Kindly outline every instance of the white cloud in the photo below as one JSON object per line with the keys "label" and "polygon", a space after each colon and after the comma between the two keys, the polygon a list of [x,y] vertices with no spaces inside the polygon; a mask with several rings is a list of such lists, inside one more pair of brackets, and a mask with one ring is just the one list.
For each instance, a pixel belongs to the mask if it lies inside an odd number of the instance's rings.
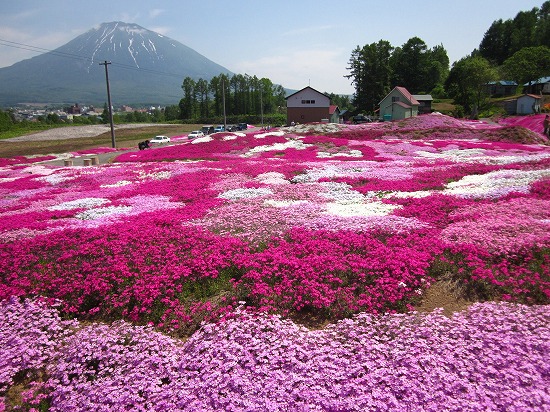
{"label": "white cloud", "polygon": [[120,14],[120,18],[117,20],[119,20],[125,23],[133,23],[139,20],[140,15],[139,13],[131,14],[127,12],[124,12]]}
{"label": "white cloud", "polygon": [[333,48],[321,49],[290,50],[269,56],[251,60],[239,60],[232,66],[232,70],[238,73],[252,73],[260,77],[265,77],[276,83],[292,89],[300,89],[309,85],[319,91],[341,94],[350,94],[354,92],[349,79],[342,76],[349,74],[345,69],[350,56],[346,51]]}
{"label": "white cloud", "polygon": [[149,11],[149,17],[151,18],[155,18],[164,13],[166,11],[163,9],[154,9]]}
{"label": "white cloud", "polygon": [[172,28],[171,28],[167,26],[155,26],[157,27],[152,27],[148,29],[152,31],[158,33],[165,36],[168,36],[168,33],[172,31]]}
{"label": "white cloud", "polygon": [[1,49],[0,58],[0,67],[6,67],[22,60],[27,59],[57,48],[71,40],[75,37],[83,32],[81,29],[68,31],[70,30],[46,33],[34,33],[27,30],[20,30],[13,27],[8,27],[4,26],[0,28],[0,38],[7,40],[0,44]]}

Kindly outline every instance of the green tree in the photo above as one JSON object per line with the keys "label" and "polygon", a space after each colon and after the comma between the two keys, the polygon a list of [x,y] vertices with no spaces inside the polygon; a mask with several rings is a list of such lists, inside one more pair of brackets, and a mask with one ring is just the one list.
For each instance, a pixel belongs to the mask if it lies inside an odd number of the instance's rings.
{"label": "green tree", "polygon": [[0,110],[0,132],[6,131],[11,129],[13,126],[15,122],[13,120],[12,116],[10,116],[10,113],[6,111]]}
{"label": "green tree", "polygon": [[471,113],[473,117],[476,117],[479,110],[487,103],[486,84],[491,81],[497,80],[498,76],[497,70],[492,66],[488,60],[480,56],[468,56],[454,63],[451,69],[448,77],[445,83],[445,87],[449,95],[453,99],[455,103],[463,106],[467,113]]}
{"label": "green tree", "polygon": [[390,78],[391,74],[390,59],[392,54],[393,48],[389,42],[381,39],[379,42],[366,45],[361,48],[358,46],[352,52],[349,62],[348,69],[351,73],[345,77],[350,78],[355,89],[353,99],[353,104],[358,110],[373,113],[381,99],[390,91]]}
{"label": "green tree", "polygon": [[151,114],[151,121],[154,123],[161,123],[165,121],[165,115],[163,111],[157,108],[155,108]]}
{"label": "green tree", "polygon": [[210,103],[209,84],[207,80],[200,78],[196,84],[195,91],[195,95],[197,100],[199,111],[199,116],[202,118],[208,118],[210,115]]}
{"label": "green tree", "polygon": [[183,82],[182,86],[183,92],[183,98],[179,101],[180,119],[191,119],[195,117],[196,97],[195,91],[196,83],[192,78],[186,77]]}
{"label": "green tree", "polygon": [[535,30],[535,45],[538,45],[550,47],[550,1],[546,1],[541,7],[538,12],[537,26]]}
{"label": "green tree", "polygon": [[426,77],[424,86],[424,90],[433,94],[439,93],[449,73],[450,61],[446,50],[441,44],[431,49],[428,54],[428,65],[426,71]]}
{"label": "green tree", "polygon": [[105,124],[110,123],[110,116],[109,109],[107,103],[104,103],[104,105],[101,117],[102,119],[102,123]]}
{"label": "green tree", "polygon": [[531,81],[536,80],[549,74],[550,68],[550,48],[545,46],[539,46],[535,47],[526,47],[521,49],[505,61],[503,67],[505,73],[512,79],[516,81],[520,84],[530,83]]}
{"label": "green tree", "polygon": [[391,58],[392,72],[392,86],[403,86],[412,93],[428,92],[432,87],[427,85],[430,56],[427,46],[424,41],[417,37],[410,38],[401,48],[396,48]]}
{"label": "green tree", "polygon": [[538,8],[533,8],[532,10],[519,12],[513,20],[513,28],[511,34],[509,53],[509,57],[524,47],[533,46],[536,44],[535,36],[538,14]]}
{"label": "green tree", "polygon": [[485,34],[480,44],[479,49],[481,56],[487,59],[493,64],[500,65],[515,53],[525,47],[532,47],[542,45],[550,46],[550,1],[546,1],[540,9],[535,7],[531,10],[518,12],[514,18],[503,21],[502,19],[494,21]]}
{"label": "green tree", "polygon": [[180,113],[180,109],[178,105],[170,105],[165,107],[164,112],[165,120],[168,121],[172,121],[177,120],[181,118]]}
{"label": "green tree", "polygon": [[500,19],[493,22],[489,29],[485,33],[479,47],[479,51],[482,57],[497,65],[501,65],[508,56],[511,43],[511,35],[513,27],[513,23],[512,20],[505,20]]}

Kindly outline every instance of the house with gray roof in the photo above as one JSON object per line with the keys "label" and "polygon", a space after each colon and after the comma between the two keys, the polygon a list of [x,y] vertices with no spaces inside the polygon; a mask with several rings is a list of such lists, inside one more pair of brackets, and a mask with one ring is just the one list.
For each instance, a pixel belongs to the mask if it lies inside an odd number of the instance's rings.
{"label": "house with gray roof", "polygon": [[497,81],[493,81],[486,84],[486,91],[490,96],[495,97],[502,97],[515,95],[517,90],[518,84],[517,82],[509,80],[501,80]]}
{"label": "house with gray roof", "polygon": [[543,77],[524,84],[523,86],[524,90],[524,93],[539,94],[550,94],[550,76],[546,76],[548,77]]}

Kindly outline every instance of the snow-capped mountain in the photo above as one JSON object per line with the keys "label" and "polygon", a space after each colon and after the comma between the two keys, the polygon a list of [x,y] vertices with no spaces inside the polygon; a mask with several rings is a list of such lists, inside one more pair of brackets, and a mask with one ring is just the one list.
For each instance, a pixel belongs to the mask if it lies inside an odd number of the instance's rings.
{"label": "snow-capped mountain", "polygon": [[111,93],[113,104],[177,104],[182,96],[181,85],[185,77],[209,79],[222,73],[232,74],[229,70],[213,62],[197,52],[179,42],[135,24],[119,22],[111,22],[92,29],[53,51],[17,63],[9,67],[0,68],[0,104],[5,105],[28,102],[104,104],[106,98],[105,61],[110,62],[108,68]]}

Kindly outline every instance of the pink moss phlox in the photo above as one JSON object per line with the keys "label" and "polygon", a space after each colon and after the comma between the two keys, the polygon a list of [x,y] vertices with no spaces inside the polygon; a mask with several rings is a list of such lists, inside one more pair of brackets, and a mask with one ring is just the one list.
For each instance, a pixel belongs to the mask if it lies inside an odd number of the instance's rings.
{"label": "pink moss phlox", "polygon": [[381,312],[398,309],[430,282],[426,275],[434,247],[432,241],[428,242],[425,234],[411,234],[403,237],[395,236],[386,238],[384,242],[369,234],[360,234],[348,232],[312,232],[300,229],[293,229],[283,239],[275,240],[262,251],[249,255],[249,260],[245,265],[248,269],[237,283],[237,288],[244,290],[250,301],[265,310],[287,314],[293,311],[305,310],[322,312],[327,311],[339,316],[362,310]]}
{"label": "pink moss phlox", "polygon": [[[495,303],[476,304],[448,319],[440,312],[375,316],[363,313],[320,330],[310,331],[278,316],[258,316],[239,308],[234,316],[219,324],[206,324],[184,343],[153,331],[150,327],[134,326],[124,322],[84,325],[77,329],[61,320],[51,309],[37,304],[16,305],[4,301],[0,314],[1,320],[9,319],[9,327],[0,329],[0,341],[12,340],[14,332],[20,337],[8,355],[33,356],[27,371],[42,370],[44,383],[31,383],[23,395],[28,405],[38,405],[40,399],[46,399],[50,412],[94,410],[100,412],[118,410],[186,410],[199,411],[304,410],[358,411],[373,410],[457,410],[471,412],[483,410],[524,410],[544,412],[550,404],[548,390],[550,373],[547,356],[550,351],[550,314],[547,306],[530,306]],[[14,377],[21,369],[11,367],[0,359],[0,376]],[[1,393],[0,401],[6,404],[6,397]]]}

